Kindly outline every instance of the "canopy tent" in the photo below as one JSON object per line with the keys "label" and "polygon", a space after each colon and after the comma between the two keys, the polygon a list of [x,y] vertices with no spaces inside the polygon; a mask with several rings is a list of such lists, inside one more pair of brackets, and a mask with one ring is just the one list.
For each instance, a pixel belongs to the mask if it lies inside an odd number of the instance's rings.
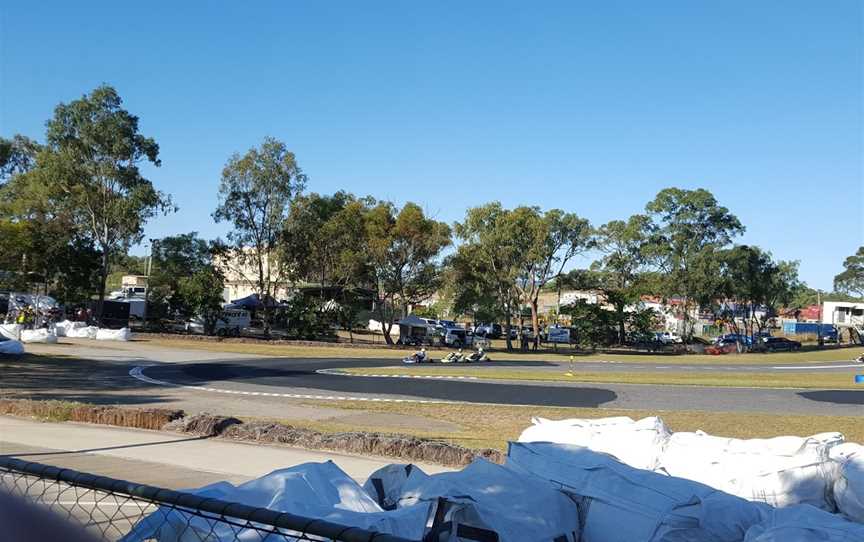
{"label": "canopy tent", "polygon": [[398,322],[400,337],[400,342],[407,342],[404,340],[410,338],[415,339],[419,339],[424,341],[431,340],[431,336],[433,332],[432,327],[424,319],[412,314]]}
{"label": "canopy tent", "polygon": [[267,296],[263,303],[258,294],[252,294],[243,298],[231,301],[231,303],[224,308],[234,308],[250,310],[259,310],[264,308],[266,302],[266,306],[271,307],[278,306],[279,304],[274,298]]}

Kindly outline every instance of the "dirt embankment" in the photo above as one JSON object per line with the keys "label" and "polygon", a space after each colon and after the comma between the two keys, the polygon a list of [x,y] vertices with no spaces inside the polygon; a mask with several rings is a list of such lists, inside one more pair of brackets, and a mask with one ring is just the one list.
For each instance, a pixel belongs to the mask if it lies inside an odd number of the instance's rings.
{"label": "dirt embankment", "polygon": [[144,409],[90,405],[60,401],[0,400],[0,414],[36,418],[54,421],[68,421],[173,432],[211,438],[221,438],[239,441],[291,446],[307,449],[387,457],[402,461],[433,463],[448,466],[464,466],[480,456],[498,463],[503,462],[504,452],[492,449],[472,449],[441,441],[404,435],[373,432],[351,432],[329,433],[274,422],[258,421],[245,422],[237,418],[203,413],[187,416],[183,410],[161,409]]}

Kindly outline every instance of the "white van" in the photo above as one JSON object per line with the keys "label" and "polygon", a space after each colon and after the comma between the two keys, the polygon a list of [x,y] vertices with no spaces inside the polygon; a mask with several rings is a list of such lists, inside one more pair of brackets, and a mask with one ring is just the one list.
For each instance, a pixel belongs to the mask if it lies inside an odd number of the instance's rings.
{"label": "white van", "polygon": [[[240,309],[232,309],[223,309],[221,318],[216,323],[214,333],[219,336],[239,336],[242,330],[251,326],[251,316],[248,310]],[[200,317],[197,317],[186,323],[186,332],[202,334],[205,333],[204,322]]]}

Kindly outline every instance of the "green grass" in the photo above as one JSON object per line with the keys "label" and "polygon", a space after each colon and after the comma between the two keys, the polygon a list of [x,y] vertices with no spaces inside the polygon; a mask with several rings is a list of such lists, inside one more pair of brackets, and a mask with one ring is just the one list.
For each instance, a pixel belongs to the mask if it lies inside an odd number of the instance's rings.
{"label": "green grass", "polygon": [[583,383],[613,383],[630,384],[776,388],[861,389],[853,383],[853,372],[748,372],[698,372],[662,371],[640,372],[612,371],[599,372],[581,371],[567,372],[563,367],[561,371],[520,369],[456,367],[421,367],[413,366],[409,368],[351,368],[344,371],[357,375],[395,375],[471,376],[479,379],[564,382]]}

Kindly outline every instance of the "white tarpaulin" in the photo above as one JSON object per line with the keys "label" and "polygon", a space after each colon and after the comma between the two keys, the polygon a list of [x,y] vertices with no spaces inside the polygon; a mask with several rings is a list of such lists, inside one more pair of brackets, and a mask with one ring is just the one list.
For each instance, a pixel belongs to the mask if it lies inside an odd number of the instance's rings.
{"label": "white tarpaulin", "polygon": [[769,439],[736,439],[717,437],[700,432],[692,433],[681,432],[672,434],[661,458],[659,468],[671,475],[697,481],[736,496],[781,507],[799,504],[809,504],[829,511],[834,507],[829,495],[834,477],[834,465],[828,457],[829,449],[843,441],[841,433],[825,433],[808,437],[780,437]]}
{"label": "white tarpaulin", "polygon": [[864,523],[864,446],[852,443],[845,443],[831,449],[829,454],[833,462],[837,465],[836,476],[833,486],[833,496],[839,511],[854,521]]}
{"label": "white tarpaulin", "polygon": [[631,467],[620,462],[611,456],[573,445],[545,443],[510,443],[507,464],[559,484],[563,490],[581,499],[580,509],[584,511],[582,523],[582,542],[663,542],[678,541],[701,542],[740,542],[748,528],[762,520],[770,509],[767,505],[751,502],[719,492],[699,483]]}
{"label": "white tarpaulin", "polygon": [[24,353],[24,349],[23,345],[20,341],[11,339],[4,339],[0,341],[0,355],[20,355]]}
{"label": "white tarpaulin", "polygon": [[829,513],[808,505],[799,505],[790,507],[773,509],[768,515],[765,521],[752,527],[746,534],[743,542],[859,542],[864,541],[864,525],[848,521],[841,516]]}
{"label": "white tarpaulin", "polygon": [[55,324],[55,333],[58,337],[62,337],[73,336],[69,334],[70,331],[87,327],[87,324],[84,322],[74,322],[69,320],[65,320]]}
{"label": "white tarpaulin", "polygon": [[649,417],[636,421],[628,417],[609,417],[597,419],[578,419],[550,420],[542,418],[532,418],[532,425],[523,431],[519,438],[519,442],[548,442],[583,446],[595,451],[611,454],[626,464],[638,468],[651,470],[655,469],[671,432],[659,417]]}
{"label": "white tarpaulin", "polygon": [[0,324],[0,335],[9,339],[20,340],[20,332],[23,326],[19,324]]}
{"label": "white tarpaulin", "polygon": [[128,328],[124,328],[116,330],[110,329],[99,328],[95,336],[95,340],[108,341],[129,341],[131,338],[131,333]]}
{"label": "white tarpaulin", "polygon": [[57,342],[57,336],[48,330],[43,328],[32,330],[22,330],[20,334],[20,340],[24,343],[48,343],[52,344]]}
{"label": "white tarpaulin", "polygon": [[[235,487],[227,482],[221,482],[193,491],[197,495],[269,509],[395,535],[414,540],[421,540],[431,509],[423,505],[392,511],[383,511],[373,499],[363,491],[362,487],[334,464],[329,461],[324,463],[307,463],[273,472]],[[122,542],[137,542],[154,539],[165,542],[261,540],[261,533],[222,523],[214,523],[166,508],[160,508],[135,525],[129,534],[122,538]],[[294,540],[288,537],[283,540]]]}
{"label": "white tarpaulin", "polygon": [[[426,477],[408,477],[402,489],[402,496],[398,502],[399,509],[416,506],[425,502],[433,505],[440,497],[446,500],[445,510],[439,508],[437,517],[446,525],[433,525],[432,532],[444,532],[450,535],[446,540],[491,540],[491,538],[459,536],[462,528],[474,533],[495,532],[501,542],[576,542],[581,541],[579,511],[576,501],[560,491],[550,482],[527,474],[523,471],[492,463],[484,459],[478,459],[460,471],[444,473]],[[433,540],[441,540],[439,533],[429,538]]]}

